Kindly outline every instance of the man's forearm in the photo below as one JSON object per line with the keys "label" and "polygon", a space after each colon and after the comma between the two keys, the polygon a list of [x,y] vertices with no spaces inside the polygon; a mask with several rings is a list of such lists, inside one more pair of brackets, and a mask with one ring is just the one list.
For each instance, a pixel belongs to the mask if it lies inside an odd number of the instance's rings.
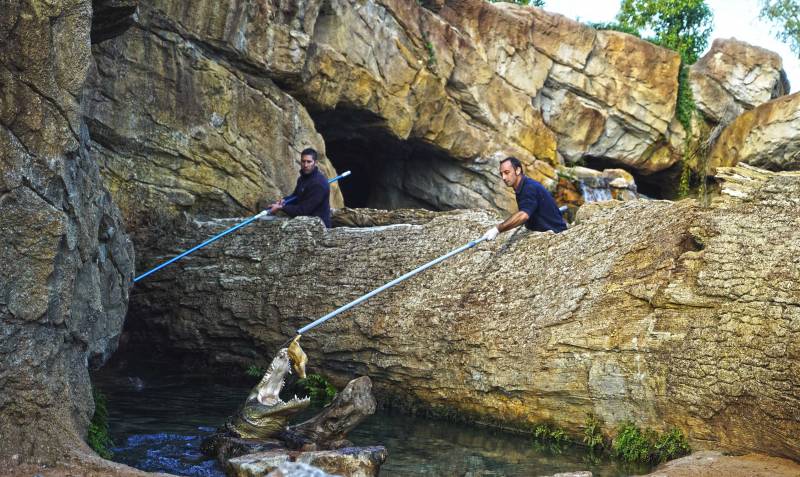
{"label": "man's forearm", "polygon": [[510,230],[519,226],[523,224],[529,220],[529,216],[526,212],[522,211],[518,211],[511,216],[499,225],[497,227],[500,233]]}

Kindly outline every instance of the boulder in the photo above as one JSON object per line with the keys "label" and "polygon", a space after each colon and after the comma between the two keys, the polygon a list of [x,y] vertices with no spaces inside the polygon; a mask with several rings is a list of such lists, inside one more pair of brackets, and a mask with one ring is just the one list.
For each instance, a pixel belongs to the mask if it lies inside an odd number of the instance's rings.
{"label": "boulder", "polygon": [[291,462],[284,462],[267,475],[267,477],[327,477],[331,475],[318,468],[303,463]]}
{"label": "boulder", "polygon": [[711,169],[721,166],[727,166],[743,163],[775,171],[800,169],[800,136],[796,133],[800,125],[800,93],[795,93],[768,102],[740,115],[722,131],[710,153],[708,164]]}
{"label": "boulder", "polygon": [[92,65],[90,38],[92,4],[87,0],[37,1],[5,1],[0,16],[0,148],[0,390],[0,461],[14,456],[20,462],[53,464],[77,452],[90,452],[83,442],[94,410],[88,367],[102,364],[116,348],[127,309],[129,289],[133,279],[133,250],[118,210],[104,186],[96,164],[89,152],[89,134],[81,115],[83,84]]}
{"label": "boulder", "polygon": [[[282,476],[322,476],[330,474],[345,477],[377,477],[381,466],[386,458],[386,449],[381,446],[360,448],[356,447],[325,451],[295,452],[278,450],[246,455],[232,459],[225,465],[229,475],[239,477],[260,477],[271,475]],[[310,472],[294,474],[301,470]]]}
{"label": "boulder", "polygon": [[[560,234],[517,231],[470,249],[336,317],[304,336],[304,348],[325,373],[343,382],[353,375],[370,375],[378,399],[384,403],[524,429],[547,420],[577,434],[590,411],[611,427],[625,419],[661,430],[675,426],[684,430],[696,446],[763,452],[798,459],[799,402],[797,396],[800,317],[798,207],[800,176],[790,173],[776,174],[744,166],[720,171],[721,193],[707,208],[693,201],[634,201],[589,205],[579,224]],[[479,236],[496,219],[484,212],[467,211],[433,215],[427,222],[385,224],[379,227],[324,229],[316,219],[258,221],[220,246],[209,246],[143,285],[132,298],[132,316],[148,349],[163,347],[200,358],[210,364],[245,367],[294,335],[296,329],[404,273]],[[228,225],[222,222],[190,223],[178,248],[197,242]]]}
{"label": "boulder", "polygon": [[730,39],[715,39],[709,51],[690,68],[689,78],[693,96],[698,109],[709,121],[720,122],[727,115],[736,115],[778,97],[789,93],[789,84],[782,66],[782,58],[776,53],[732,38]]}
{"label": "boulder", "polygon": [[730,455],[715,451],[701,451],[663,464],[645,477],[709,477],[721,475],[732,477],[789,477],[800,475],[800,464],[791,460],[765,456],[760,454]]}

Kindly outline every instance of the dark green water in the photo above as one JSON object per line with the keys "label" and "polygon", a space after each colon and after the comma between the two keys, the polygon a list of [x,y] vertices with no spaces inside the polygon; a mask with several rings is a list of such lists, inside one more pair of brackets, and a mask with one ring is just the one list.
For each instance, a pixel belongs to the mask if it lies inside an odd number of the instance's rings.
{"label": "dark green water", "polygon": [[[158,375],[158,369],[150,369],[155,377],[133,379],[104,372],[94,377],[95,385],[108,397],[110,429],[115,445],[113,459],[143,470],[202,477],[220,477],[224,475],[217,464],[200,453],[200,442],[228,417],[241,403],[249,391],[249,386],[217,384],[196,377]],[[597,476],[624,476],[647,471],[647,467],[631,468],[607,459],[590,458],[580,447],[557,450],[536,448],[529,437],[521,436],[459,424],[385,413],[379,413],[369,418],[348,437],[357,445],[384,445],[388,451],[388,458],[381,471],[381,476],[523,476],[551,475],[560,472],[590,470]]]}

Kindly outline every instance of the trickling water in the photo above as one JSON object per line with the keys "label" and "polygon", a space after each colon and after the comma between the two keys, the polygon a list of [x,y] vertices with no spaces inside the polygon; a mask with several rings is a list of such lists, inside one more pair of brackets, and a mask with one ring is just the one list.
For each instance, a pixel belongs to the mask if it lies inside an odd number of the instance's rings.
{"label": "trickling water", "polygon": [[607,187],[598,188],[592,187],[586,185],[581,182],[581,187],[582,193],[585,203],[604,201],[612,200],[613,198],[610,189]]}
{"label": "trickling water", "polygon": [[[249,385],[235,386],[210,383],[204,378],[188,376],[160,376],[143,378],[143,382],[133,386],[130,379],[103,374],[95,377],[95,384],[108,398],[110,432],[115,443],[113,460],[144,470],[200,477],[224,477],[220,465],[200,453],[200,442],[238,408],[250,390]],[[384,445],[388,451],[388,458],[381,471],[381,476],[448,476],[452,475],[509,476],[551,475],[560,472],[591,470],[594,476],[619,476],[646,472],[646,467],[630,468],[604,458],[590,458],[581,448],[537,449],[532,443],[531,438],[454,423],[381,413],[370,417],[348,436],[357,445]]]}

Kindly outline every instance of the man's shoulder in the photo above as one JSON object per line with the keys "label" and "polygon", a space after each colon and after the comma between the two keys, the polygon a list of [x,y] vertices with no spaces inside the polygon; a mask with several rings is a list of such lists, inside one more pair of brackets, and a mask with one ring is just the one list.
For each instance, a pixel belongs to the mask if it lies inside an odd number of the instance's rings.
{"label": "man's shoulder", "polygon": [[541,183],[527,176],[525,176],[523,180],[523,184],[520,188],[520,192],[532,192],[536,190],[541,187],[543,187]]}
{"label": "man's shoulder", "polygon": [[315,176],[318,180],[323,181],[327,183],[328,178],[327,177],[318,167],[315,172]]}

